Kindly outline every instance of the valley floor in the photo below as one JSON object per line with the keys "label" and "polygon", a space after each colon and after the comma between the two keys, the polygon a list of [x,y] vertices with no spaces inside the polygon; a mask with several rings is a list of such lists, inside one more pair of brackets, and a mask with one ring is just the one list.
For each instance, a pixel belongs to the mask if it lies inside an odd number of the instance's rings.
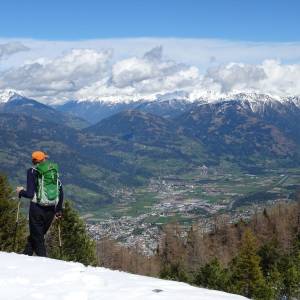
{"label": "valley floor", "polygon": [[186,228],[189,228],[191,224],[198,224],[207,232],[211,230],[214,224],[214,217],[219,214],[226,213],[230,216],[230,222],[234,223],[241,219],[247,220],[255,213],[278,202],[291,201],[296,190],[300,188],[299,184],[300,172],[299,168],[268,170],[263,174],[255,175],[232,170],[206,169],[203,174],[203,167],[189,174],[172,176],[156,179],[152,179],[147,187],[136,189],[122,189],[117,197],[118,201],[109,206],[102,207],[93,213],[85,215],[88,230],[92,238],[96,240],[106,237],[120,242],[126,246],[133,249],[139,248],[144,254],[151,256],[157,249],[161,232],[160,231],[161,225],[176,221]]}

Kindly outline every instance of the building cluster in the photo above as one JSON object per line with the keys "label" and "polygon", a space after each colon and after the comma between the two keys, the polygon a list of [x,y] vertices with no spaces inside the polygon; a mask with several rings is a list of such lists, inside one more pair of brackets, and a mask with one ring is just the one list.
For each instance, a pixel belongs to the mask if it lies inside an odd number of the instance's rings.
{"label": "building cluster", "polygon": [[[153,255],[157,250],[161,236],[161,231],[162,225],[167,223],[171,220],[186,220],[180,224],[187,227],[193,223],[197,222],[204,232],[211,232],[214,228],[214,215],[225,213],[229,216],[228,222],[233,223],[237,222],[241,219],[246,220],[250,218],[254,214],[262,210],[265,205],[272,205],[277,201],[285,200],[280,198],[270,201],[264,201],[263,205],[249,205],[241,209],[233,209],[233,204],[239,197],[243,195],[240,191],[243,185],[242,180],[238,178],[234,190],[231,186],[223,184],[220,185],[212,180],[204,181],[200,187],[196,180],[186,180],[174,177],[152,179],[149,185],[145,190],[146,193],[151,193],[155,195],[153,203],[138,216],[126,216],[126,208],[124,211],[124,216],[119,218],[109,217],[96,223],[86,225],[91,236],[96,240],[107,238],[117,241],[130,248],[136,249],[146,255]],[[133,191],[129,189],[124,189],[118,192],[119,201],[125,208],[138,201],[135,197]],[[204,165],[200,170],[202,178],[207,175],[208,169]],[[280,195],[280,189],[276,186],[274,191]],[[199,186],[201,190],[199,193]]]}
{"label": "building cluster", "polygon": [[87,224],[87,228],[89,233],[93,239],[98,240],[105,238],[107,238],[118,241],[128,248],[134,249],[138,250],[144,254],[149,256],[154,254],[157,249],[160,235],[160,230],[158,226],[154,226],[151,224],[144,221],[148,215],[141,215],[137,217],[124,216],[118,219],[112,218],[93,224]]}

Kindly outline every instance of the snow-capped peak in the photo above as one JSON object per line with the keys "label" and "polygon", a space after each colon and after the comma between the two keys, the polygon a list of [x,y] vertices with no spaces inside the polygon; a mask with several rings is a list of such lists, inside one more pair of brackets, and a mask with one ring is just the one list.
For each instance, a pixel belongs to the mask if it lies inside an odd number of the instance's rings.
{"label": "snow-capped peak", "polygon": [[267,94],[253,93],[237,93],[235,94],[233,93],[225,95],[225,99],[236,100],[246,101],[253,102],[265,102],[275,101],[280,100]]}
{"label": "snow-capped peak", "polygon": [[209,97],[202,96],[193,102],[210,103],[234,101],[240,101],[244,103],[248,103],[255,111],[255,107],[260,107],[266,104],[271,104],[293,102],[295,105],[300,107],[300,96],[286,97],[279,97],[271,95],[258,93],[225,93],[227,94],[212,95],[207,96]]}
{"label": "snow-capped peak", "polygon": [[293,102],[296,103],[300,103],[300,97],[295,96],[293,97],[280,97],[272,95],[252,92],[239,92],[221,93],[209,90],[195,93],[189,93],[185,91],[179,90],[171,93],[167,93],[157,94],[149,98],[140,98],[136,97],[130,98],[124,98],[116,96],[115,95],[114,99],[101,98],[101,96],[91,99],[92,98],[80,99],[76,99],[75,102],[98,102],[103,104],[112,105],[123,103],[140,102],[160,102],[176,100],[184,101],[189,102],[201,102],[212,103],[216,102],[234,100],[247,101],[251,103],[255,103],[278,102],[285,102],[290,99],[294,99]]}
{"label": "snow-capped peak", "polygon": [[11,100],[22,97],[24,97],[18,93],[14,90],[10,89],[3,89],[5,90],[0,90],[0,103],[5,103]]}
{"label": "snow-capped peak", "polygon": [[296,106],[300,107],[300,96],[289,96],[291,97],[286,97],[282,100],[286,102],[291,102],[295,104]]}

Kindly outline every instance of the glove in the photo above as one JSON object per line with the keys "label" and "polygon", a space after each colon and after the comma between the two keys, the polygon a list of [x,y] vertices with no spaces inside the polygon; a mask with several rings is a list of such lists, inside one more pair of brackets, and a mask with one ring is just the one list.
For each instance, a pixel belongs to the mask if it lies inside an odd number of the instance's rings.
{"label": "glove", "polygon": [[16,192],[19,198],[20,198],[20,195],[19,195],[22,190],[24,190],[24,187],[17,186],[19,187],[16,188]]}
{"label": "glove", "polygon": [[57,219],[61,219],[62,217],[62,213],[63,215],[62,210],[59,210],[55,212],[55,218]]}

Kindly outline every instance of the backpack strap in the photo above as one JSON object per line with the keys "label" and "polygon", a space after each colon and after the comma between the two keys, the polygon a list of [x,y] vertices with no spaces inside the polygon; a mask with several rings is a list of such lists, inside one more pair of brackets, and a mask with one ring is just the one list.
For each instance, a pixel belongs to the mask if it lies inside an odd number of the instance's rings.
{"label": "backpack strap", "polygon": [[[34,196],[31,200],[31,202],[37,203],[37,199],[36,188],[35,189]],[[33,175],[35,171],[36,175],[37,175],[38,171],[33,165],[31,168],[31,172]],[[35,185],[37,185],[38,179],[35,175]]]}

